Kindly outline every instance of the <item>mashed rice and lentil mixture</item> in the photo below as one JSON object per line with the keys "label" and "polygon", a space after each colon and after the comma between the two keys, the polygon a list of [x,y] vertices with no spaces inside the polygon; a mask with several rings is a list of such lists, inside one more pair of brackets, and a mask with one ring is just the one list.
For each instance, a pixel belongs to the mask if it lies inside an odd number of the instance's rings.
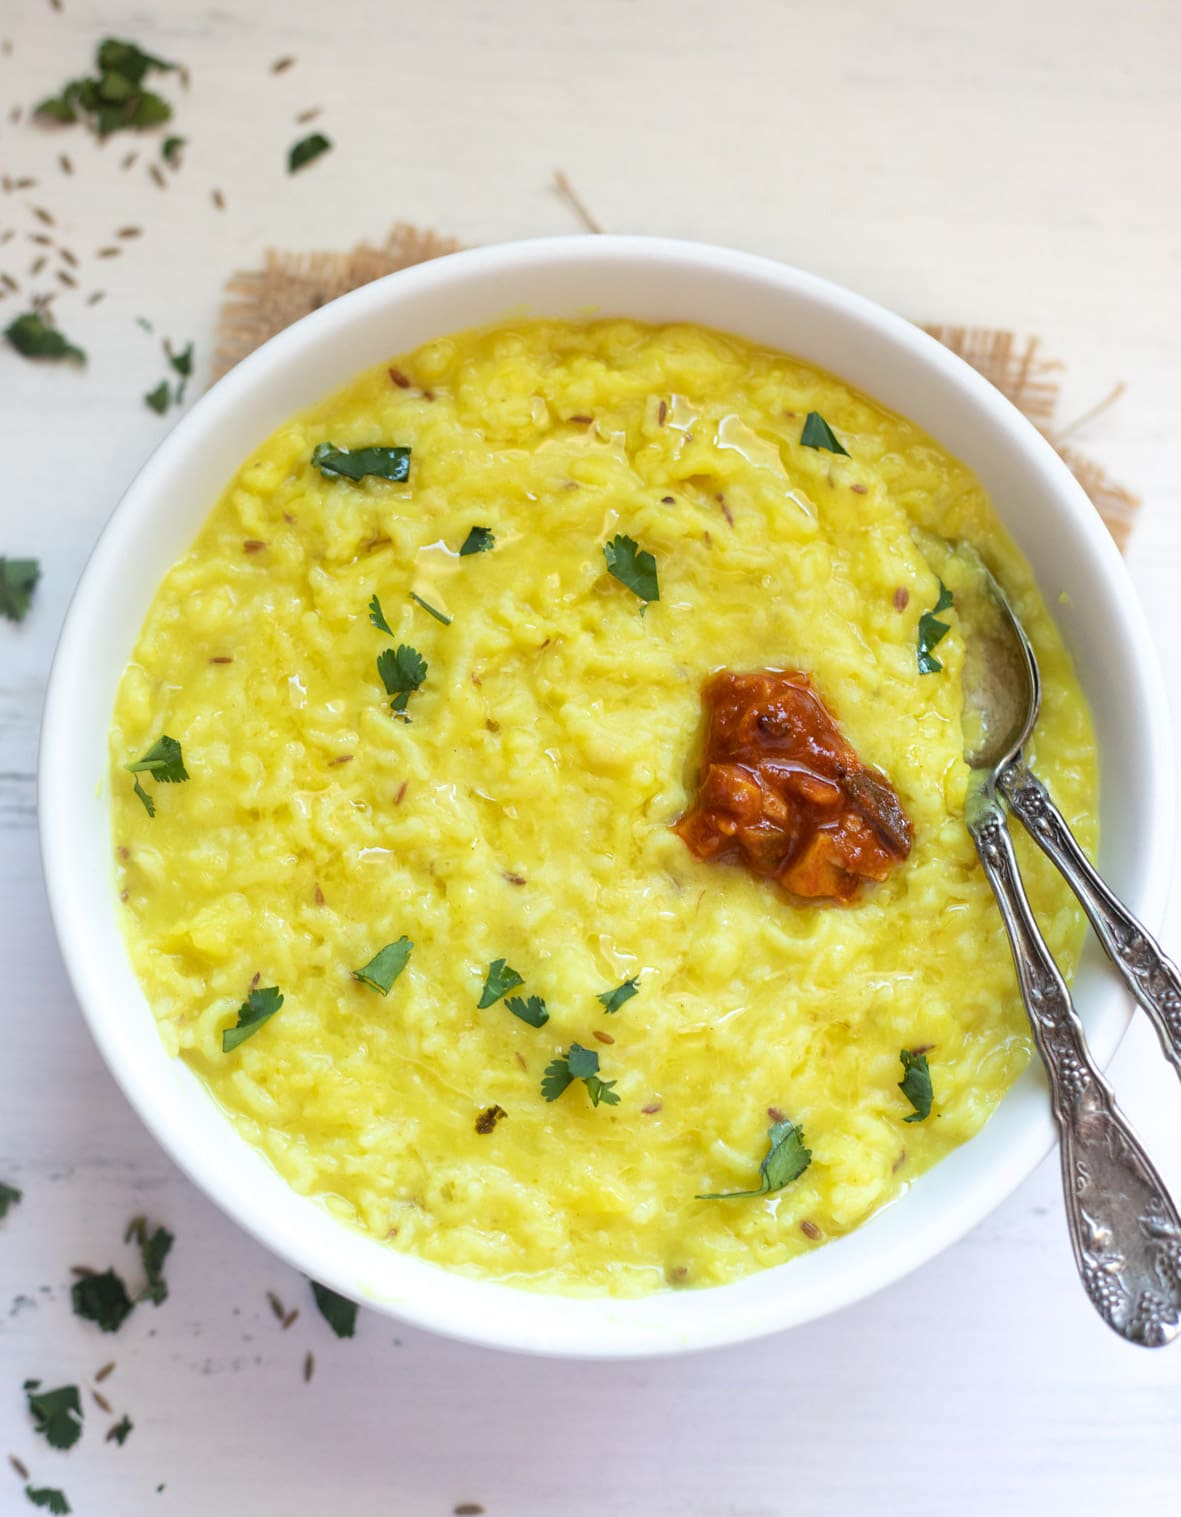
{"label": "mashed rice and lentil mixture", "polygon": [[[1008,589],[1036,647],[1046,690],[1033,757],[1072,829],[1093,850],[1098,779],[1090,718],[1070,662],[1030,574],[972,474],[918,429],[814,366],[699,327],[530,321],[444,338],[370,372],[281,428],[248,459],[155,598],[120,686],[111,735],[114,839],[128,948],[168,1048],[190,1064],[237,1127],[294,1187],[380,1240],[461,1272],[551,1291],[625,1294],[730,1281],[846,1234],[984,1124],[1029,1057],[1030,1042],[1002,927],[964,825],[959,626],[946,602],[929,627],[942,588],[911,536],[916,526],[976,543]],[[707,723],[702,690],[717,672],[798,674],[910,829],[906,847],[868,878],[807,898],[738,852],[688,847]],[[1021,835],[1021,866],[1051,950],[1070,973],[1083,924],[1067,888]]]}

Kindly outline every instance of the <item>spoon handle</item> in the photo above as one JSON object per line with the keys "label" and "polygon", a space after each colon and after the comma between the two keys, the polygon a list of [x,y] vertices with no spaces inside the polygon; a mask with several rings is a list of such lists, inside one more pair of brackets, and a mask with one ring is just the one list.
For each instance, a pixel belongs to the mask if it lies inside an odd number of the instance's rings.
{"label": "spoon handle", "polygon": [[967,821],[1002,914],[1035,1040],[1049,1078],[1053,1113],[1058,1127],[1066,1209],[1076,1266],[1093,1305],[1111,1328],[1130,1342],[1152,1347],[1165,1345],[1181,1333],[1181,1220],[1155,1169],[1132,1132],[1086,1047],[1083,1030],[1066,986],[1037,927],[1022,884],[1004,815],[995,794],[983,789],[969,804]]}
{"label": "spoon handle", "polygon": [[1155,1026],[1166,1057],[1181,1076],[1181,975],[1154,939],[1108,887],[1086,857],[1049,795],[1019,753],[998,777],[998,783],[1012,809],[1073,889],[1109,958]]}

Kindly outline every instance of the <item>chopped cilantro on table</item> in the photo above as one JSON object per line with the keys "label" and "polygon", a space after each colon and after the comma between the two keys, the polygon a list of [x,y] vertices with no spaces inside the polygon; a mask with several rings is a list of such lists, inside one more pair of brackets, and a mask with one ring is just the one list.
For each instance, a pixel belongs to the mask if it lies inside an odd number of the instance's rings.
{"label": "chopped cilantro on table", "polygon": [[11,1206],[19,1203],[23,1194],[21,1190],[4,1182],[0,1181],[0,1221],[5,1218]]}
{"label": "chopped cilantro on table", "polygon": [[620,1098],[613,1088],[618,1081],[603,1081],[598,1074],[599,1066],[599,1054],[572,1042],[566,1054],[551,1061],[544,1073],[541,1089],[544,1099],[549,1102],[557,1100],[573,1082],[583,1080],[593,1106],[597,1107],[601,1102],[610,1105],[619,1105]]}
{"label": "chopped cilantro on table", "polygon": [[620,1007],[633,997],[638,994],[638,974],[625,981],[619,986],[612,990],[600,994],[596,997],[609,1015],[618,1011]]}
{"label": "chopped cilantro on table", "polygon": [[353,978],[384,996],[388,995],[391,988],[408,963],[414,944],[405,935],[398,940],[385,946],[364,967],[352,971]]}
{"label": "chopped cilantro on table", "polygon": [[514,969],[507,965],[506,959],[500,958],[490,963],[482,992],[476,1009],[485,1009],[524,983],[523,977]]}
{"label": "chopped cilantro on table", "polygon": [[507,1009],[517,1018],[536,1028],[542,1027],[549,1019],[549,1014],[543,997],[531,996],[526,999],[519,997],[509,997],[505,1003]]}
{"label": "chopped cilantro on table", "polygon": [[392,637],[394,635],[384,615],[379,598],[376,593],[372,596],[369,606],[369,620],[376,629]]}
{"label": "chopped cilantro on table", "polygon": [[29,611],[35,590],[41,574],[39,561],[31,559],[8,559],[0,556],[0,615],[15,623],[22,621]]}
{"label": "chopped cilantro on table", "polygon": [[175,168],[179,165],[181,151],[186,144],[187,139],[174,135],[164,138],[161,147],[161,156],[168,165]]}
{"label": "chopped cilantro on table", "polygon": [[171,403],[171,392],[168,380],[161,380],[157,387],[144,395],[144,401],[148,408],[159,414],[166,413]]}
{"label": "chopped cilantro on table", "polygon": [[371,476],[394,482],[405,482],[409,476],[411,453],[410,447],[373,445],[356,449],[342,449],[326,441],[316,445],[312,455],[312,464],[324,475],[331,478],[340,477],[356,481]]}
{"label": "chopped cilantro on table", "polygon": [[132,1312],[134,1305],[120,1276],[110,1268],[100,1273],[85,1275],[74,1282],[71,1292],[74,1313],[81,1318],[94,1322],[104,1332],[116,1332]]}
{"label": "chopped cilantro on table", "polygon": [[222,1052],[227,1053],[232,1051],[253,1034],[281,1008],[285,998],[277,987],[254,988],[238,1011],[238,1019],[234,1026],[223,1031],[222,1038]]}
{"label": "chopped cilantro on table", "polygon": [[[164,734],[140,760],[123,766],[134,775],[145,773],[159,783],[180,783],[188,780],[189,776],[184,766],[181,744],[174,738]],[[136,777],[134,791],[143,803],[150,818],[156,815],[155,803]]]}
{"label": "chopped cilantro on table", "polygon": [[903,1119],[907,1124],[922,1121],[929,1116],[933,1101],[933,1087],[925,1052],[913,1052],[904,1049],[899,1052],[904,1074],[898,1086],[914,1109],[912,1114]]}
{"label": "chopped cilantro on table", "polygon": [[122,1447],[134,1426],[129,1417],[125,1413],[121,1419],[108,1430],[105,1442],[115,1441]]}
{"label": "chopped cilantro on table", "polygon": [[639,597],[646,607],[648,603],[659,601],[660,595],[656,562],[653,554],[643,549],[629,536],[618,534],[603,546],[603,553],[609,573]]}
{"label": "chopped cilantro on table", "polygon": [[288,156],[288,172],[293,173],[331,149],[332,145],[331,141],[321,133],[317,132],[298,140],[290,149]]}
{"label": "chopped cilantro on table", "polygon": [[64,1492],[60,1489],[47,1487],[35,1488],[30,1484],[25,1484],[25,1495],[32,1505],[46,1509],[56,1517],[67,1517],[72,1511]]}
{"label": "chopped cilantro on table", "polygon": [[165,353],[171,368],[180,378],[174,389],[170,387],[170,381],[166,378],[160,381],[156,388],[144,396],[145,404],[158,414],[165,414],[172,403],[178,406],[183,403],[186,386],[192,374],[194,355],[194,344],[191,340],[183,350],[175,351],[165,342]]}
{"label": "chopped cilantro on table", "polygon": [[394,711],[404,715],[411,694],[418,690],[423,683],[429,666],[418,651],[409,645],[399,645],[396,650],[386,650],[377,658],[377,668],[388,695],[393,697],[391,704]]}
{"label": "chopped cilantro on table", "polygon": [[409,598],[415,602],[438,622],[445,626],[451,626],[453,618],[439,610],[415,592],[411,591]]}
{"label": "chopped cilantro on table", "polygon": [[149,1232],[145,1219],[137,1217],[129,1226],[127,1237],[135,1236],[139,1244],[142,1263],[146,1278],[145,1286],[137,1298],[138,1302],[148,1300],[158,1307],[168,1296],[168,1287],[163,1275],[164,1262],[174,1243],[174,1235],[161,1225]]}
{"label": "chopped cilantro on table", "polygon": [[826,450],[839,455],[849,456],[847,451],[836,437],[828,423],[818,412],[810,411],[806,416],[800,440],[802,446],[820,450]]}
{"label": "chopped cilantro on table", "polygon": [[108,37],[99,44],[96,54],[97,76],[77,78],[67,83],[58,95],[43,100],[35,108],[35,114],[60,124],[73,124],[81,121],[91,126],[102,138],[119,129],[139,129],[155,126],[171,118],[171,105],[160,96],[144,87],[144,79],[150,71],[170,72],[178,69],[176,65],[146,52],[133,43]]}
{"label": "chopped cilantro on table", "polygon": [[494,547],[495,537],[490,528],[473,525],[459,550],[459,556],[468,556],[488,551]]}
{"label": "chopped cilantro on table", "polygon": [[940,672],[944,665],[935,657],[932,651],[950,629],[949,624],[938,619],[940,613],[954,606],[954,596],[939,579],[939,595],[935,605],[931,610],[923,613],[919,619],[917,641],[917,656],[918,670],[921,675]]}
{"label": "chopped cilantro on table", "polygon": [[759,1188],[743,1191],[700,1194],[696,1199],[711,1200],[759,1197],[781,1189],[802,1175],[811,1161],[812,1153],[805,1145],[803,1128],[785,1119],[774,1124],[768,1131],[769,1149],[760,1166],[761,1182]]}
{"label": "chopped cilantro on table", "polygon": [[350,1338],[354,1336],[358,1309],[357,1304],[315,1280],[310,1280],[310,1284],[317,1307],[338,1338]]}
{"label": "chopped cilantro on table", "polygon": [[77,1386],[69,1385],[46,1391],[39,1390],[41,1382],[35,1378],[24,1382],[30,1414],[34,1417],[35,1431],[44,1435],[52,1448],[70,1449],[81,1437],[83,1413]]}
{"label": "chopped cilantro on table", "polygon": [[16,318],[3,331],[10,346],[23,356],[31,359],[72,360],[85,364],[86,356],[84,350],[69,342],[62,332],[48,321],[42,312],[30,311]]}

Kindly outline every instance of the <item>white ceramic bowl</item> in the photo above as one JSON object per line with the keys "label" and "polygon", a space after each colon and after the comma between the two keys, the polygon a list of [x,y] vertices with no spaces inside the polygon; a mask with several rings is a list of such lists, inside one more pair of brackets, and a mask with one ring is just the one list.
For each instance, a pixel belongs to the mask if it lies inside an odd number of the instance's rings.
{"label": "white ceramic bowl", "polygon": [[[195,405],[149,460],[113,514],[80,581],[57,651],[45,709],[39,777],[42,848],[50,902],[68,972],[96,1043],[133,1106],[173,1159],[235,1220],[299,1269],[372,1307],[462,1339],[534,1352],[600,1357],[653,1355],[730,1343],[798,1324],[863,1297],[927,1260],[970,1228],[1013,1190],[1051,1146],[1053,1135],[1044,1083],[1034,1070],[1017,1082],[986,1129],[858,1231],[796,1261],[723,1287],[623,1301],[542,1296],[460,1277],[362,1236],[292,1190],[232,1128],[185,1065],[166,1056],[125,952],[116,915],[107,780],[107,733],[118,681],[160,579],[189,543],[242,459],[284,420],[369,366],[433,337],[523,311],[543,315],[626,315],[651,322],[689,320],[728,330],[822,365],[920,424],[975,470],[1034,569],[1077,662],[1095,716],[1102,761],[1101,866],[1110,883],[1152,927],[1163,909],[1173,834],[1173,783],[1165,698],[1154,652],[1122,562],[1082,489],[1036,430],[974,371],[908,322],[841,288],[769,260],[715,248],[655,239],[580,237],[520,243],[460,253],[382,279],[313,313],[244,361]],[[1126,1000],[1093,955],[1077,976],[1075,996],[1099,1062],[1108,1062],[1128,1022]]]}

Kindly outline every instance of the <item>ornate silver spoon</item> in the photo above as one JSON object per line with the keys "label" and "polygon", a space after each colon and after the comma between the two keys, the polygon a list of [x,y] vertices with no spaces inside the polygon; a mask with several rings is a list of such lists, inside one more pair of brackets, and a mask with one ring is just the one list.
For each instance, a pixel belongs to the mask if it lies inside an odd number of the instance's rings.
{"label": "ornate silver spoon", "polygon": [[1049,1077],[1053,1112],[1058,1128],[1067,1217],[1076,1264],[1092,1304],[1115,1331],[1133,1343],[1158,1347],[1181,1335],[1181,1217],[1093,1061],[1066,985],[1040,933],[1022,885],[998,788],[1072,885],[1109,953],[1156,1023],[1170,1057],[1181,1068],[1177,972],[1092,869],[1021,754],[1040,710],[1040,679],[1032,648],[1003,593],[971,546],[955,544],[950,551],[965,571],[956,576],[956,605],[964,635],[965,756],[972,772],[964,815],[1003,917],[1035,1041]]}

